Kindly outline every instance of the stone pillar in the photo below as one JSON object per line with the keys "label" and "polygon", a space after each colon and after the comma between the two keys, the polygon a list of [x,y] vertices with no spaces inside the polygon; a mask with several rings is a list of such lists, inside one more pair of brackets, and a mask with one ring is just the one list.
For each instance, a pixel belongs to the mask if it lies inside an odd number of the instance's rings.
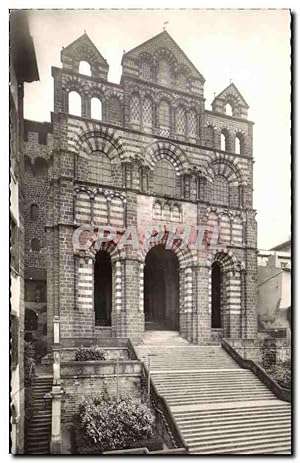
{"label": "stone pillar", "polygon": [[188,268],[180,269],[180,332],[181,336],[182,336],[192,342],[193,334],[192,322],[193,316],[193,292],[192,271],[191,267],[186,267]]}
{"label": "stone pillar", "polygon": [[124,260],[119,260],[114,263],[113,272],[113,293],[114,297],[112,307],[112,331],[116,337],[127,337],[126,328],[125,298],[124,275]]}
{"label": "stone pillar", "polygon": [[229,336],[232,338],[239,338],[241,335],[241,325],[240,321],[241,317],[242,302],[241,295],[241,277],[240,272],[237,271],[233,272],[228,272],[228,279],[226,283],[226,303],[227,316],[229,320]]}
{"label": "stone pillar", "polygon": [[61,401],[63,392],[60,386],[53,386],[51,394],[52,398],[52,420],[51,431],[50,454],[61,454],[62,443],[61,426]]}
{"label": "stone pillar", "polygon": [[60,368],[61,349],[60,342],[60,320],[58,316],[55,316],[53,320],[54,346],[53,344],[53,384],[51,393],[52,401],[52,414],[51,431],[50,454],[61,454],[62,439],[61,430],[61,402],[63,391],[61,387]]}
{"label": "stone pillar", "polygon": [[211,315],[210,292],[210,270],[208,266],[202,265],[197,268],[196,276],[197,280],[197,291],[196,295],[197,301],[197,340],[196,340],[198,344],[205,344],[211,340]]}
{"label": "stone pillar", "polygon": [[127,337],[131,338],[134,342],[138,342],[142,340],[144,332],[144,312],[140,310],[141,308],[141,298],[140,294],[141,284],[141,262],[137,259],[131,258],[133,259],[128,258],[125,260],[124,273],[124,280],[126,288],[125,308],[126,314],[126,327]]}

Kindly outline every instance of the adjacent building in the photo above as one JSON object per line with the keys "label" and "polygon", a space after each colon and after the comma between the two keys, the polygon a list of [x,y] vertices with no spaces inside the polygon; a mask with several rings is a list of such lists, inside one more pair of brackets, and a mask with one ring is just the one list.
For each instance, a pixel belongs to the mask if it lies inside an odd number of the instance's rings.
{"label": "adjacent building", "polygon": [[10,104],[10,234],[10,248],[11,252],[10,269],[10,285],[11,296],[10,301],[11,333],[11,450],[13,454],[23,453],[24,447],[24,365],[23,361],[24,345],[24,210],[24,152],[23,135],[24,129],[23,108],[24,82],[32,82],[40,79],[39,78],[34,47],[30,34],[27,17],[24,11],[13,10],[10,14],[10,88],[9,92]]}
{"label": "adjacent building", "polygon": [[275,336],[282,337],[289,337],[291,318],[291,241],[289,240],[267,251],[260,250],[258,254],[258,298],[257,303],[258,323],[259,329]]}

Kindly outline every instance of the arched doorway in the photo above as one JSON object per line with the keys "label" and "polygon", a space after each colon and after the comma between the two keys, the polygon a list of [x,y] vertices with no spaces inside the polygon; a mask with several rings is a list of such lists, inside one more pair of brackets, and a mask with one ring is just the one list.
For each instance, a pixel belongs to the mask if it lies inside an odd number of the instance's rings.
{"label": "arched doorway", "polygon": [[146,257],[144,272],[144,297],[145,325],[146,329],[155,329],[178,330],[179,326],[179,263],[176,254],[171,250],[166,250],[161,244],[151,249],[148,253]]}
{"label": "arched doorway", "polygon": [[223,328],[222,317],[222,306],[221,308],[222,302],[222,270],[220,265],[218,262],[214,262],[212,266],[212,275],[211,308],[212,306],[211,315],[211,327],[215,329],[219,329]]}
{"label": "arched doorway", "polygon": [[112,294],[112,270],[111,259],[109,253],[105,251],[99,251],[96,255],[95,265],[94,270],[94,300],[95,320],[95,324],[99,326],[111,326]]}

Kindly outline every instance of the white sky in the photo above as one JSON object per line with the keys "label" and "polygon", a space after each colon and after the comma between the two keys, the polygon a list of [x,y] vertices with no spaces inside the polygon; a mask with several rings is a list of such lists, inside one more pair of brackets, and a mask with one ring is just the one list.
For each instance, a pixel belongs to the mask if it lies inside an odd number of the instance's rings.
{"label": "white sky", "polygon": [[162,31],[163,21],[168,21],[167,30],[206,79],[205,88],[206,108],[211,109],[214,92],[218,93],[226,87],[231,79],[235,83],[250,106],[249,119],[255,122],[254,131],[254,206],[257,210],[258,232],[258,248],[267,249],[288,239],[290,234],[290,29],[290,18],[288,10],[189,10],[93,10],[87,11],[73,10],[33,10],[30,14],[30,26],[36,51],[41,82],[25,85],[24,113],[26,118],[41,121],[50,121],[50,113],[53,109],[53,81],[51,75],[51,66],[60,66],[60,53],[62,46],[67,46],[86,31],[110,66],[108,80],[120,83],[122,50],[129,50]]}

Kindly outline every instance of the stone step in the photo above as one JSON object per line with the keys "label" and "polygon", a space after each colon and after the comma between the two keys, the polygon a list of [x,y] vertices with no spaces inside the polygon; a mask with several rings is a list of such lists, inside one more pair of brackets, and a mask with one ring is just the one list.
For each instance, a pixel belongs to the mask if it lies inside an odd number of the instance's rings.
{"label": "stone step", "polygon": [[281,423],[283,422],[277,423],[273,421],[271,423],[259,426],[255,425],[255,426],[236,427],[231,429],[226,430],[221,428],[212,430],[208,428],[204,429],[194,429],[190,431],[182,430],[183,435],[185,439],[189,442],[198,441],[204,439],[206,442],[212,440],[215,442],[219,436],[222,439],[227,437],[225,436],[231,436],[234,438],[245,435],[250,436],[257,435],[261,436],[263,429],[263,435],[275,433],[290,433],[291,431],[291,427],[289,423]]}
{"label": "stone step", "polygon": [[230,388],[226,389],[218,388],[206,389],[201,387],[197,388],[184,388],[186,389],[180,387],[176,388],[162,388],[159,386],[157,386],[158,391],[166,396],[178,397],[176,396],[204,396],[202,397],[211,396],[216,396],[220,397],[221,394],[224,397],[239,395],[251,395],[255,394],[260,395],[268,395],[273,396],[274,394],[266,388],[250,388],[246,389]]}
{"label": "stone step", "polygon": [[183,384],[179,382],[173,383],[162,383],[156,382],[158,388],[162,391],[178,391],[179,389],[183,391],[191,390],[200,390],[206,392],[207,389],[210,390],[213,388],[215,390],[223,390],[227,391],[234,390],[241,390],[245,391],[250,390],[269,390],[264,384],[260,383],[252,383],[240,385],[237,383],[222,384],[222,383],[215,384],[211,383],[204,384],[204,383],[199,384],[196,382]]}
{"label": "stone step", "polygon": [[229,448],[235,448],[253,444],[269,444],[273,442],[277,443],[279,440],[281,443],[285,442],[289,442],[290,436],[290,432],[284,432],[280,434],[280,432],[276,432],[271,434],[266,437],[263,432],[258,435],[260,436],[249,434],[246,436],[231,436],[223,438],[222,437],[214,439],[212,437],[212,442],[208,445],[208,439],[206,439],[201,446],[201,441],[194,439],[190,442],[190,440],[187,441],[188,447],[189,449],[198,448],[202,448],[202,450],[217,450]]}
{"label": "stone step", "polygon": [[224,415],[225,414],[230,414],[233,412],[244,413],[248,413],[263,411],[267,413],[273,412],[273,410],[279,411],[284,410],[291,411],[291,406],[286,402],[282,402],[276,405],[272,404],[272,407],[266,407],[266,404],[251,406],[245,406],[241,409],[237,409],[236,407],[222,408],[213,409],[207,410],[200,410],[196,409],[187,411],[182,411],[180,410],[173,413],[177,416],[188,414],[191,416],[194,415],[204,416],[209,413],[210,417],[213,414],[217,415],[220,414]]}
{"label": "stone step", "polygon": [[[218,400],[214,399],[203,400],[197,399],[189,399],[185,400],[181,399],[177,399],[171,400],[170,398],[166,398],[169,405],[169,406],[173,407],[183,405],[192,405],[210,403],[215,403],[220,404],[225,403],[227,402],[223,400],[225,399],[219,398]],[[237,402],[241,401],[241,402],[245,401],[245,396],[243,396],[239,398],[234,398],[234,401]],[[248,398],[248,400],[255,400],[255,397],[252,398]],[[275,397],[274,399],[269,397],[268,396],[268,400],[275,400]],[[260,399],[262,398],[261,396]]]}
{"label": "stone step", "polygon": [[187,423],[191,426],[195,426],[195,422],[199,424],[200,427],[203,422],[204,426],[207,423],[222,423],[222,425],[226,425],[228,423],[242,422],[244,421],[248,422],[253,420],[256,421],[272,419],[279,419],[290,418],[290,413],[286,412],[279,413],[273,413],[265,414],[261,413],[253,414],[246,414],[242,415],[238,409],[235,414],[225,415],[216,415],[218,416],[208,414],[204,417],[200,417],[196,416],[193,418],[187,415],[182,418],[178,418],[175,413],[174,415],[176,420],[183,428]]}
{"label": "stone step", "polygon": [[275,441],[264,440],[264,439],[253,441],[248,444],[244,443],[239,443],[210,446],[205,447],[196,445],[190,449],[190,453],[199,454],[218,454],[216,453],[228,454],[232,453],[237,454],[243,454],[244,452],[256,454],[257,450],[265,450],[264,454],[265,453],[272,453],[272,450],[278,449],[278,447],[283,448],[288,452],[290,451],[290,437],[286,438],[278,439]]}
{"label": "stone step", "polygon": [[211,454],[224,452],[238,454],[242,452],[255,453],[254,448],[260,449],[262,453],[289,453],[290,439],[290,406],[284,402],[280,402],[270,389],[263,384],[251,371],[241,368],[220,346],[214,347],[191,346],[169,347],[162,349],[160,345],[154,346],[137,347],[138,357],[143,360],[147,369],[148,355],[151,360],[150,364],[151,378],[156,387],[158,392],[166,401],[170,408],[176,423],[189,447],[189,453],[199,454],[204,453]]}

